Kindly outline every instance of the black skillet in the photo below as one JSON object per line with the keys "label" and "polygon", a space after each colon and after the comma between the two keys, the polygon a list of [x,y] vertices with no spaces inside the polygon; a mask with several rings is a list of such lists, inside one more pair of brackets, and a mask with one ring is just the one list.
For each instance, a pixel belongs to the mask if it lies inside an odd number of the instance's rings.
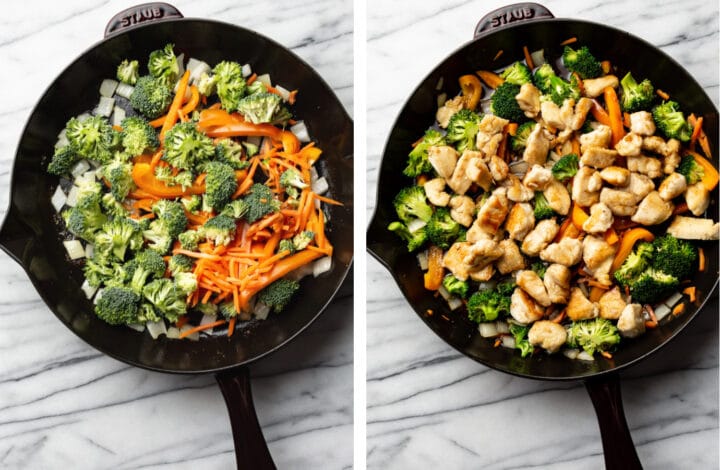
{"label": "black skillet", "polygon": [[[46,304],[67,327],[83,340],[100,351],[126,363],[154,371],[187,374],[214,373],[229,408],[238,468],[257,469],[275,468],[257,420],[252,401],[248,364],[282,347],[312,323],[329,303],[348,272],[353,254],[353,190],[352,121],[331,89],[311,67],[288,49],[257,33],[234,25],[202,19],[186,19],[172,6],[160,2],[132,7],[118,14],[109,23],[103,40],[91,47],[67,67],[48,88],[32,112],[20,139],[12,173],[10,205],[0,232],[0,247],[22,266]],[[147,333],[108,325],[94,316],[92,305],[79,288],[83,280],[81,267],[68,261],[50,199],[59,181],[46,173],[47,156],[51,153],[59,131],[70,117],[92,108],[98,100],[97,90],[102,79],[114,76],[117,65],[124,58],[146,59],[151,51],[167,43],[174,43],[176,52],[214,64],[224,59],[250,63],[254,70],[269,73],[274,80],[288,88],[301,90],[293,111],[305,121],[311,135],[323,152],[319,170],[329,181],[331,196],[346,204],[328,208],[328,235],[335,249],[331,270],[317,278],[306,278],[292,304],[282,315],[271,315],[267,320],[248,323],[231,338],[224,335],[202,339],[197,342],[151,338]]]}
{"label": "black skillet", "polygon": [[[450,311],[442,298],[436,298],[424,289],[421,272],[414,254],[408,254],[404,243],[386,228],[396,217],[391,201],[398,190],[411,182],[402,175],[409,147],[431,122],[437,108],[437,95],[442,92],[454,97],[459,91],[456,77],[482,69],[493,70],[522,59],[522,48],[525,44],[532,50],[545,48],[545,57],[556,58],[561,54],[560,42],[577,35],[580,44],[588,46],[597,57],[610,59],[620,70],[632,70],[636,77],[649,78],[680,103],[684,110],[704,117],[705,126],[713,151],[713,162],[717,168],[718,113],[712,102],[693,78],[671,58],[650,44],[623,31],[600,24],[577,20],[557,19],[543,6],[531,3],[522,3],[499,9],[485,16],[477,26],[474,39],[451,54],[425,77],[406,102],[392,129],[385,148],[379,176],[376,209],[367,232],[368,251],[391,272],[404,295],[422,320],[447,343],[467,356],[489,367],[522,377],[545,380],[583,380],[596,410],[602,438],[607,469],[632,469],[641,468],[623,413],[618,372],[655,352],[681,331],[702,309],[708,299],[716,295],[718,267],[718,242],[703,242],[708,268],[693,280],[700,294],[698,305],[688,305],[685,314],[632,341],[626,341],[610,360],[600,358],[591,363],[570,360],[561,355],[537,354],[530,358],[521,358],[516,351],[493,347],[492,342],[479,336],[476,324]],[[717,220],[717,189],[707,214]],[[435,90],[441,77],[446,85],[443,90]],[[505,52],[497,61],[492,61],[498,50]],[[431,316],[425,314],[429,309],[437,313]]]}

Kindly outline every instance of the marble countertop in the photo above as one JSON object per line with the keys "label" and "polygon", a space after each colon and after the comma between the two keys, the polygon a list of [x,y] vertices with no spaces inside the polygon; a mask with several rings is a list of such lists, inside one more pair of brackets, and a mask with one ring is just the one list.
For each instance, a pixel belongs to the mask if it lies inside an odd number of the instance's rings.
{"label": "marble countertop", "polygon": [[[488,369],[457,353],[429,330],[407,304],[389,274],[377,261],[369,260],[367,284],[367,422],[367,468],[386,469],[424,468],[551,469],[603,468],[602,447],[594,411],[581,383],[551,383],[522,379]],[[656,356],[623,374],[622,386],[626,416],[641,460],[648,469],[718,468],[718,305],[716,299],[684,333]],[[422,77],[456,48],[471,39],[476,22],[489,11],[508,2],[500,0],[433,2],[383,2],[371,0],[368,6],[368,108],[367,209],[368,221],[373,213],[379,163],[385,141],[400,108]],[[660,47],[691,72],[718,105],[718,3],[696,0],[679,3],[661,0],[640,2],[559,0],[542,2],[558,17],[571,17],[608,24],[628,31]]]}
{"label": "marble countertop", "polygon": [[[173,468],[234,468],[234,451],[226,409],[219,389],[211,375],[191,377],[160,374],[133,368],[103,355],[78,339],[50,313],[19,266],[3,253],[0,257],[0,285],[4,291],[0,309],[0,391],[0,468],[44,469],[67,468]],[[251,367],[254,403],[272,454],[279,468],[346,468],[352,466],[353,419],[352,278],[348,280],[334,303],[312,326],[288,346]],[[5,71],[0,77],[0,89],[5,90],[0,108],[0,220],[8,204],[10,170],[19,136],[31,109],[51,80],[73,59],[101,38],[106,23],[115,13],[140,1],[73,0],[66,2],[32,0],[5,6],[0,34],[0,59]],[[203,17],[241,25],[255,30],[287,46],[313,66],[333,88],[350,113],[353,105],[352,3],[321,0],[303,4],[287,0],[272,2],[240,2],[228,0],[188,1],[172,1],[186,17]]]}

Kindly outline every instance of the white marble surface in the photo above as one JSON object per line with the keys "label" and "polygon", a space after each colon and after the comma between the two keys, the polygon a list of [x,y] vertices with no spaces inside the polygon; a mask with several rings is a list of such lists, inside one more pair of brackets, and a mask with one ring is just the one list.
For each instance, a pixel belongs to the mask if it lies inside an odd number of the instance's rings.
{"label": "white marble surface", "polygon": [[[533,469],[603,469],[602,449],[594,411],[581,383],[547,383],[512,377],[486,368],[457,353],[430,331],[407,305],[388,273],[374,260],[368,261],[367,403],[368,469],[434,468]],[[657,356],[626,373],[622,383],[626,415],[642,462],[650,469],[718,469],[718,308],[716,302],[679,338]],[[369,0],[368,11],[368,221],[373,211],[379,161],[389,130],[404,101],[418,83],[440,60],[471,38],[476,22],[487,12],[507,2],[501,0],[429,2]],[[631,2],[559,0],[544,2],[556,16],[586,19],[622,28],[661,47],[691,72],[718,104],[718,2],[700,0]]]}
{"label": "white marble surface", "polygon": [[[153,373],[131,367],[104,356],[82,342],[53,317],[19,267],[7,255],[0,254],[0,286],[4,294],[0,303],[0,354],[0,468],[39,469],[234,468],[234,458],[230,427],[222,396],[212,376],[187,377]],[[318,321],[287,347],[251,367],[256,409],[278,468],[346,468],[352,466],[352,282]],[[72,59],[101,38],[106,22],[117,12],[140,1],[71,0],[63,3],[32,0],[4,5],[0,29],[0,89],[4,90],[0,107],[0,212],[3,219],[8,202],[10,169],[19,136],[31,109],[45,87]],[[188,17],[206,17],[249,27],[289,47],[318,70],[352,113],[352,3],[327,0],[308,2],[279,1],[271,2],[218,0],[200,1],[172,1]]]}

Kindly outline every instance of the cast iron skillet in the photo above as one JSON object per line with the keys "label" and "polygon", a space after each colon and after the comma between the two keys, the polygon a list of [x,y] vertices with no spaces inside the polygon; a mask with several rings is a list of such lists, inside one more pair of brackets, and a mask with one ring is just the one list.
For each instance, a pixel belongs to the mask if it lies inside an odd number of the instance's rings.
{"label": "cast iron skillet", "polygon": [[[448,344],[472,359],[500,371],[528,378],[550,380],[583,380],[588,389],[599,419],[607,469],[641,468],[623,413],[618,377],[618,372],[655,352],[677,334],[695,317],[715,291],[718,271],[718,242],[702,243],[708,263],[706,271],[692,280],[700,292],[698,305],[688,305],[683,315],[635,340],[626,342],[610,361],[600,358],[591,363],[570,360],[562,355],[537,354],[530,358],[521,358],[516,351],[495,347],[477,334],[477,325],[450,312],[442,297],[438,299],[425,290],[415,254],[408,254],[404,243],[386,228],[396,217],[392,203],[393,197],[409,180],[402,175],[409,147],[431,123],[437,108],[436,97],[442,91],[453,97],[459,92],[457,77],[481,69],[496,69],[522,59],[522,48],[525,44],[533,50],[544,48],[546,58],[557,58],[562,53],[558,43],[577,35],[581,45],[588,45],[596,56],[609,59],[622,70],[631,70],[636,77],[648,78],[667,92],[686,110],[704,118],[709,139],[713,147],[714,163],[717,167],[718,115],[714,105],[694,79],[671,58],[650,44],[625,32],[604,25],[577,20],[557,19],[543,6],[524,2],[497,10],[482,19],[476,28],[475,39],[458,49],[436,67],[420,84],[406,102],[394,125],[386,144],[379,176],[376,210],[367,232],[367,244],[369,252],[390,271],[407,299],[421,319]],[[707,213],[717,221],[717,190]],[[446,313],[447,321],[439,314],[427,315],[427,309]],[[435,90],[440,77],[446,85],[444,90]],[[499,49],[505,51],[498,61],[492,60]]]}
{"label": "cast iron skillet", "polygon": [[[275,468],[253,408],[247,365],[281,347],[307,327],[329,303],[345,277],[351,263],[353,250],[352,213],[353,190],[352,121],[331,89],[311,67],[293,53],[270,39],[235,25],[200,19],[186,19],[172,6],[155,2],[131,8],[115,16],[108,25],[104,39],[90,48],[67,67],[47,89],[30,116],[19,143],[12,175],[10,206],[0,233],[0,246],[22,266],[47,305],[68,328],[90,345],[110,356],[132,365],[156,371],[189,374],[214,373],[223,393],[230,413],[238,467],[252,469]],[[92,108],[98,100],[97,90],[103,78],[114,77],[117,64],[124,58],[146,59],[151,51],[172,42],[177,52],[214,64],[224,59],[250,63],[255,70],[269,73],[279,84],[301,91],[293,111],[305,120],[310,133],[323,152],[319,170],[328,179],[333,197],[346,205],[329,207],[328,235],[335,249],[332,269],[318,278],[306,279],[291,306],[280,315],[271,315],[267,320],[249,324],[230,338],[224,335],[194,342],[151,338],[147,333],[108,325],[94,315],[92,305],[81,292],[82,272],[80,266],[68,262],[49,199],[59,181],[46,172],[47,159],[43,157],[51,153],[58,133],[70,117]]]}

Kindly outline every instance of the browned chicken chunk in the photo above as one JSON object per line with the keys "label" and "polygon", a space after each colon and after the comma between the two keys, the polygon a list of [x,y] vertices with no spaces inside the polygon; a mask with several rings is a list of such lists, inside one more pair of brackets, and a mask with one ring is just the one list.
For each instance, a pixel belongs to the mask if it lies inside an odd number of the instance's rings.
{"label": "browned chicken chunk", "polygon": [[540,306],[522,289],[518,287],[513,292],[511,298],[510,315],[518,322],[524,324],[529,324],[538,320],[542,319],[545,309]]}
{"label": "browned chicken chunk", "polygon": [[532,297],[538,303],[543,306],[548,307],[552,303],[544,285],[543,281],[538,274],[531,270],[525,270],[519,272],[516,277],[516,284]]}
{"label": "browned chicken chunk", "polygon": [[533,323],[528,333],[528,340],[531,345],[540,347],[551,353],[558,352],[567,340],[567,332],[563,326],[548,320],[540,320]]}
{"label": "browned chicken chunk", "polygon": [[547,267],[543,280],[546,289],[552,303],[565,304],[568,302],[571,273],[569,268],[560,264],[552,264]]}
{"label": "browned chicken chunk", "polygon": [[623,309],[625,308],[626,304],[618,287],[617,286],[605,292],[600,298],[598,302],[600,317],[607,319],[614,320],[618,319]]}
{"label": "browned chicken chunk", "polygon": [[540,258],[544,261],[555,263],[569,267],[579,263],[582,257],[583,248],[582,243],[580,240],[568,237],[565,237],[557,243],[552,243],[540,252]]}
{"label": "browned chicken chunk", "polygon": [[598,309],[597,305],[587,299],[580,288],[574,287],[571,290],[566,312],[569,318],[573,321],[585,320],[595,318],[598,316]]}
{"label": "browned chicken chunk", "polygon": [[512,240],[508,239],[504,239],[498,244],[503,253],[495,262],[495,266],[500,273],[504,275],[514,271],[524,269],[526,265],[525,260],[520,251],[516,243]]}
{"label": "browned chicken chunk", "polygon": [[508,232],[509,238],[520,241],[523,240],[534,226],[535,222],[534,214],[532,206],[528,203],[515,203],[509,213],[505,224],[505,228]]}
{"label": "browned chicken chunk", "polygon": [[559,227],[554,218],[540,221],[532,231],[524,238],[521,249],[526,254],[530,256],[538,256],[543,249],[554,239],[557,234]]}
{"label": "browned chicken chunk", "polygon": [[674,207],[673,203],[663,200],[657,191],[651,191],[640,203],[637,210],[630,219],[633,221],[645,225],[656,225],[661,223],[668,219],[672,214]]}

